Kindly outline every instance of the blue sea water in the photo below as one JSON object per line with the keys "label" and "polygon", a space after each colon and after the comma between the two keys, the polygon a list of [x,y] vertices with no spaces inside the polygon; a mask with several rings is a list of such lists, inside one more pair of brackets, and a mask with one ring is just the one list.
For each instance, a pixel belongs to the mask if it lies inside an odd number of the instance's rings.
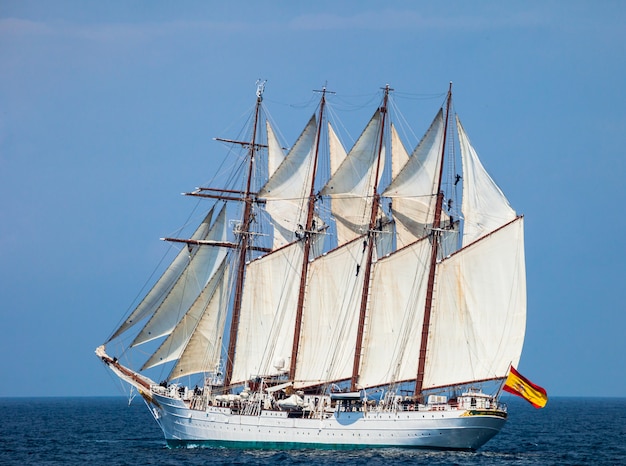
{"label": "blue sea water", "polygon": [[99,465],[266,465],[438,465],[626,465],[626,398],[552,398],[544,409],[536,410],[522,400],[515,398],[506,398],[509,409],[509,419],[501,433],[476,452],[456,452],[392,449],[340,451],[295,450],[291,451],[212,449],[167,449],[160,430],[139,396],[129,406],[127,399],[120,398],[0,398],[0,465],[42,465],[72,464]]}

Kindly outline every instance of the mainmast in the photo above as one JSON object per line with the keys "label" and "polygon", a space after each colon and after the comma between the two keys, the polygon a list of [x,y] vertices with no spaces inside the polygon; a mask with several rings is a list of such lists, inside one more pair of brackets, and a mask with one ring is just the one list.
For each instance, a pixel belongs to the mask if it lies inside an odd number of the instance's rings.
{"label": "mainmast", "polygon": [[416,397],[420,396],[423,386],[427,347],[433,298],[434,285],[436,270],[440,231],[441,215],[444,195],[441,189],[443,175],[444,159],[446,147],[448,124],[452,92],[451,94],[452,84],[450,82],[447,98],[445,122],[437,188],[437,197],[434,215],[433,226],[431,231],[432,237],[432,244],[429,273],[426,294],[425,307],[422,328],[418,368],[414,394]]}
{"label": "mainmast", "polygon": [[252,140],[249,146],[248,167],[248,173],[246,182],[246,186],[243,196],[244,208],[242,220],[238,233],[240,236],[240,245],[236,276],[235,293],[231,318],[229,342],[224,383],[224,387],[228,387],[232,378],[233,366],[241,308],[244,276],[245,272],[246,255],[250,247],[249,242],[250,233],[251,213],[253,201],[251,194],[251,187],[255,154],[257,149],[256,141],[258,125],[264,87],[264,82],[258,84],[256,93],[257,97],[255,109],[255,114],[253,127]]}
{"label": "mainmast", "polygon": [[388,96],[391,89],[387,84],[384,90],[384,96],[383,103],[380,109],[382,116],[380,128],[376,170],[374,179],[373,190],[373,195],[367,242],[367,259],[365,265],[361,302],[357,331],[357,335],[351,381],[351,390],[356,390],[359,373],[364,331],[365,320],[369,291],[369,284],[370,280],[373,256],[373,251],[375,247],[375,237],[374,230],[376,226],[376,219],[380,202],[380,195],[378,192],[378,182],[381,169],[381,157],[384,145],[384,135],[387,113]]}
{"label": "mainmast", "polygon": [[306,222],[303,249],[303,257],[296,314],[294,334],[289,375],[292,381],[295,377],[298,351],[301,333],[303,308],[304,304],[305,292],[311,244],[313,237],[313,222],[315,203],[316,198],[315,193],[315,181],[316,177],[319,153],[321,132],[325,102],[326,88],[323,86],[319,114],[316,141],[315,153],[313,163],[313,170],[311,178],[311,183],[309,192],[307,218]]}

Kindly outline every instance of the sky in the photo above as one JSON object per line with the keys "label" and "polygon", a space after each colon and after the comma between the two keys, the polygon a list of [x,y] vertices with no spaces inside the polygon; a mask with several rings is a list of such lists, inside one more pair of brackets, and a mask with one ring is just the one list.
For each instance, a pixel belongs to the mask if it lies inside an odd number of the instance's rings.
{"label": "sky", "polygon": [[518,370],[553,396],[626,396],[626,308],[622,292],[626,289],[625,206],[626,64],[626,3],[619,1],[371,1],[262,2],[234,1],[58,1],[0,0],[0,352],[5,382],[0,385],[0,396],[95,396],[120,394],[117,383],[93,353],[123,317],[159,261],[166,245],[158,239],[173,233],[184,223],[195,202],[179,195],[207,181],[222,154],[215,140],[254,105],[257,78],[267,79],[265,104],[287,140],[293,142],[313,111],[312,91],[326,85],[338,101],[355,104],[342,118],[355,138],[375,108],[372,98],[387,83],[396,90],[403,114],[420,122],[415,131],[422,135],[442,100],[401,99],[400,95],[443,95],[452,80],[455,106],[483,162],[517,211],[525,215],[528,316],[524,349]]}

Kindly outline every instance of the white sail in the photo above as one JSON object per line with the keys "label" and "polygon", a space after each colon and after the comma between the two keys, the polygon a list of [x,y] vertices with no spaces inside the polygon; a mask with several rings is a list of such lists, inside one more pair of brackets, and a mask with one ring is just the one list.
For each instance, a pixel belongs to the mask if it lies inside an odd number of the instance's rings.
{"label": "white sail", "polygon": [[356,330],[362,291],[366,250],[364,246],[365,237],[360,237],[316,259],[309,264],[305,303],[295,379],[295,386],[305,386],[335,380],[345,379],[351,377],[356,337]]}
{"label": "white sail", "polygon": [[395,179],[401,169],[405,166],[409,159],[409,155],[404,145],[401,140],[397,131],[395,125],[391,124],[391,152],[392,154],[391,159],[392,175],[392,179]]}
{"label": "white sail", "polygon": [[[223,335],[228,307],[230,270],[228,265],[225,261],[225,267],[220,268],[213,278],[217,281],[215,288],[208,286],[204,289],[207,294],[212,291],[205,309],[191,337],[170,374],[169,379],[182,377],[191,374],[215,371],[220,361]],[[204,291],[197,303],[202,306],[205,301]]]}
{"label": "white sail", "polygon": [[517,366],[521,353],[525,331],[526,311],[526,286],[523,227],[523,216],[513,222],[468,246],[439,264],[438,269],[435,308],[432,312],[424,381],[424,388],[449,385],[506,376],[510,365]]}
{"label": "white sail", "polygon": [[302,242],[296,242],[275,251],[250,263],[246,270],[246,278],[243,293],[232,379],[234,383],[245,381],[254,376],[274,374],[280,372],[278,361],[283,361],[287,368],[292,349],[296,309],[303,257]]}
{"label": "white sail", "polygon": [[[224,283],[224,273],[227,267],[224,257],[217,271],[212,277],[207,285],[185,315],[169,335],[161,344],[157,350],[144,364],[140,370],[143,370],[178,359],[198,326],[199,322],[203,317],[206,310],[215,311],[214,307],[210,309],[208,306],[217,291]],[[212,320],[218,320],[215,315]],[[215,340],[209,342],[209,344],[213,344]],[[203,360],[206,355],[202,354]]]}
{"label": "white sail", "polygon": [[330,170],[330,176],[334,175],[339,167],[343,162],[347,155],[346,150],[333,129],[329,121],[328,123],[328,138],[329,148]]}
{"label": "white sail", "polygon": [[303,230],[307,217],[307,207],[311,186],[311,179],[313,175],[315,143],[317,127],[314,115],[310,120],[294,146],[259,193],[259,197],[266,199],[265,208],[272,218],[274,225],[274,238],[273,247],[278,248],[294,241],[298,230]]}
{"label": "white sail", "polygon": [[478,158],[477,154],[462,126],[460,120],[457,115],[457,126],[463,163],[463,194],[462,211],[464,216],[463,245],[467,245],[501,225],[515,218],[516,214],[509,204],[503,193],[486,171]]}
{"label": "white sail", "polygon": [[[169,334],[183,317],[204,288],[218,267],[225,254],[227,249],[213,246],[195,246],[197,252],[191,257],[187,266],[158,308],[133,341],[132,346],[136,346]],[[226,219],[226,210],[224,206],[207,236],[208,241],[225,241],[227,236]]]}
{"label": "white sail", "polygon": [[271,177],[282,162],[285,157],[283,150],[271,126],[269,121],[266,121],[267,138],[268,146],[268,176]]}
{"label": "white sail", "polygon": [[[190,255],[197,253],[198,247],[192,247],[191,250],[186,249],[182,249],[170,265],[148,293],[125,321],[113,334],[109,341],[117,337],[148,316],[153,314],[166,297],[172,288],[186,269],[190,261]],[[212,208],[193,234],[191,239],[198,240],[205,240],[210,230],[210,225],[214,209]]]}
{"label": "white sail", "polygon": [[[343,244],[368,231],[371,213],[371,206],[374,186],[378,184],[383,171],[385,154],[383,149],[379,162],[378,158],[381,118],[381,112],[377,110],[358,140],[321,192],[321,194],[330,196],[332,200],[331,211],[336,220],[338,245]],[[374,179],[378,162],[380,166],[378,179]]]}
{"label": "white sail", "polygon": [[421,334],[428,277],[428,269],[431,252],[430,242],[425,238],[388,256],[381,259],[375,264],[372,280],[370,304],[368,311],[368,318],[364,340],[364,349],[359,378],[359,386],[368,387],[392,383],[396,381],[415,379],[417,372]]}
{"label": "white sail", "polygon": [[430,127],[404,166],[384,192],[383,195],[392,199],[392,214],[396,222],[397,239],[398,247],[410,244],[427,233],[434,220],[434,215],[439,169],[441,162],[444,127],[443,114],[441,110],[436,116]]}

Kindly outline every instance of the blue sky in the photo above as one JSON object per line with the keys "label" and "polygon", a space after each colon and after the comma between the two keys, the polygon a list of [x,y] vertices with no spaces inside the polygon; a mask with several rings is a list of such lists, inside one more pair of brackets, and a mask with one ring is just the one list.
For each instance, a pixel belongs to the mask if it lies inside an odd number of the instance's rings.
{"label": "blue sky", "polygon": [[[528,294],[527,336],[519,370],[553,395],[626,396],[626,372],[624,368],[626,315],[624,301],[626,250],[624,243],[626,96],[623,85],[626,74],[626,3],[615,1],[442,2],[364,1],[270,2],[156,1],[1,1],[0,8],[0,349],[5,382],[0,385],[0,396],[118,395],[117,385],[92,353],[121,319],[167,248],[158,238],[172,234],[184,223],[195,202],[178,195],[208,180],[222,152],[212,138],[221,135],[253,105],[256,78],[268,79],[264,101],[288,141],[293,142],[312,112],[311,91],[328,83],[338,98],[364,107],[340,116],[355,138],[373,110],[372,98],[387,82],[400,94],[441,95],[453,80],[455,107],[484,162],[517,211],[525,214]],[[441,100],[396,99],[405,116],[418,122],[415,133],[422,134]]]}

